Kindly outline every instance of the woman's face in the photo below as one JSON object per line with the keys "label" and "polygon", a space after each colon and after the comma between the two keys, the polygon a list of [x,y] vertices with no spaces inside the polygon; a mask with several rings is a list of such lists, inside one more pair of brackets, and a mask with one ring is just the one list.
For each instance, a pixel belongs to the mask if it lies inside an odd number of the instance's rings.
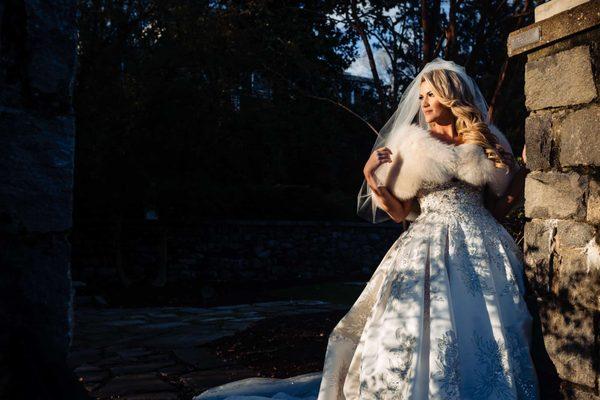
{"label": "woman's face", "polygon": [[419,99],[421,108],[428,124],[433,122],[442,125],[446,125],[452,122],[454,117],[449,108],[440,103],[439,99],[435,94],[432,87],[428,81],[422,81],[420,87]]}

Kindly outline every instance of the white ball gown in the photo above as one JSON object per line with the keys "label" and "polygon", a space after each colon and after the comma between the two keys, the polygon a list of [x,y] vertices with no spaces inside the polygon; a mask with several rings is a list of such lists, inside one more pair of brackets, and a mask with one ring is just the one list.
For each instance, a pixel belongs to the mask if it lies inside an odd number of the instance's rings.
{"label": "white ball gown", "polygon": [[304,400],[459,399],[464,400],[539,399],[539,390],[535,370],[530,353],[532,319],[524,300],[523,255],[510,235],[483,206],[483,191],[485,184],[503,186],[480,147],[468,144],[457,146],[446,144],[432,137],[422,129],[412,125],[402,144],[404,163],[393,191],[402,198],[414,195],[420,206],[420,212],[406,231],[401,234],[386,254],[354,304],[329,335],[323,371],[284,379],[250,378],[212,388],[196,396],[194,400],[258,400],[271,399]]}

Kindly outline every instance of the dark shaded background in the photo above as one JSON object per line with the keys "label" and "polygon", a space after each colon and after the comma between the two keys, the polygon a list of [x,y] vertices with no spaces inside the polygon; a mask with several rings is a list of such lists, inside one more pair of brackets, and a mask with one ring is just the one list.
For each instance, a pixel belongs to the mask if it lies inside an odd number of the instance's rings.
{"label": "dark shaded background", "polygon": [[[79,68],[75,98],[77,125],[75,196],[75,226],[116,221],[143,221],[146,211],[154,211],[162,223],[203,221],[210,218],[360,220],[355,214],[356,196],[362,180],[361,172],[375,138],[365,121],[379,129],[395,108],[404,87],[426,62],[439,55],[466,66],[494,108],[495,122],[511,138],[516,154],[521,154],[524,110],[522,60],[506,60],[506,35],[532,19],[532,2],[481,1],[372,1],[369,10],[357,1],[197,1],[105,0],[79,2]],[[382,48],[392,60],[386,74],[382,65],[377,66],[377,77],[362,83],[350,80],[343,72],[358,55],[357,46],[367,38],[372,52]],[[352,104],[349,91],[359,87]],[[384,11],[396,7],[389,17]]]}

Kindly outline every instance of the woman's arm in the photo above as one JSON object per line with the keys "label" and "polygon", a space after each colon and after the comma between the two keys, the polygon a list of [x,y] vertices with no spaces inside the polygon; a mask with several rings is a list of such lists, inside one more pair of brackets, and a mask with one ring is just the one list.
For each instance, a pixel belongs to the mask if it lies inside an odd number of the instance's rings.
{"label": "woman's arm", "polygon": [[512,207],[523,199],[524,193],[525,178],[527,173],[526,167],[520,167],[513,177],[504,195],[498,198],[488,191],[488,194],[486,200],[486,206],[493,216],[499,221],[503,220]]}
{"label": "woman's arm", "polygon": [[372,194],[378,206],[388,214],[394,222],[399,223],[405,220],[406,216],[410,213],[412,205],[412,199],[406,200],[399,200],[384,186],[379,186],[374,175],[365,169],[364,173],[366,181],[370,188],[371,188]]}

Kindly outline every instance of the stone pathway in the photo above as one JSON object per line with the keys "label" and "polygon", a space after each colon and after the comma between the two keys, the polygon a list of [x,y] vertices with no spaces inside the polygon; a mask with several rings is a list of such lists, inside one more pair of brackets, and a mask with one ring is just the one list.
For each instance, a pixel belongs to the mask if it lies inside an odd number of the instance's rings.
{"label": "stone pathway", "polygon": [[69,358],[69,363],[92,396],[99,399],[158,400],[189,399],[204,390],[233,380],[256,376],[255,372],[246,368],[223,362],[210,351],[210,342],[246,329],[253,322],[269,318],[319,312],[327,312],[348,307],[320,301],[278,301],[264,303],[206,308],[177,307],[121,309],[103,309],[80,307],[75,312],[75,335]]}

